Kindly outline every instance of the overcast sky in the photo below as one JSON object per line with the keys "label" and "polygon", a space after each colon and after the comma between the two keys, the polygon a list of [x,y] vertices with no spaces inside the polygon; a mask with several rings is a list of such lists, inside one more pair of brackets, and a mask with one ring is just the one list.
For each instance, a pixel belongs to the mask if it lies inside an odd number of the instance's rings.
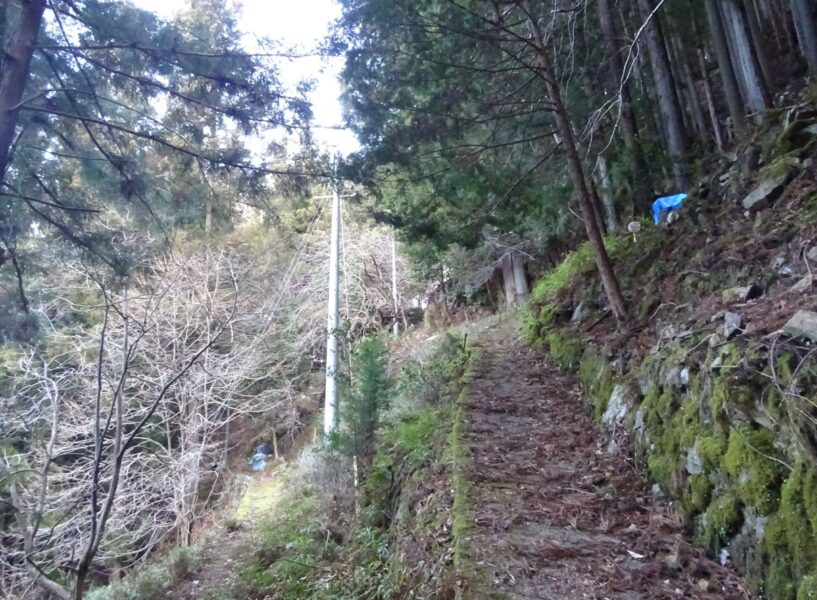
{"label": "overcast sky", "polygon": [[[341,14],[341,7],[333,0],[243,0],[237,22],[245,37],[245,45],[251,50],[255,38],[269,38],[307,53],[314,50],[329,32],[332,24]],[[294,85],[303,78],[316,78],[318,82],[311,98],[315,115],[315,124],[319,126],[336,126],[342,124],[342,113],[339,101],[341,88],[337,78],[342,65],[342,58],[328,59],[309,57],[291,60],[281,64],[282,76],[287,85]],[[323,144],[336,147],[344,154],[357,148],[357,142],[351,132],[316,129],[315,138]],[[136,5],[168,18],[186,7],[189,0],[130,0]]]}

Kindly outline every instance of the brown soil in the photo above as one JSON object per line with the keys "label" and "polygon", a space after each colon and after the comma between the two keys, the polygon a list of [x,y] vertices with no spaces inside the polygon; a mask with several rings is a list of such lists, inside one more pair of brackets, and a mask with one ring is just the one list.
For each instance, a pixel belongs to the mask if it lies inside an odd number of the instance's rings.
{"label": "brown soil", "polygon": [[685,541],[683,524],[663,501],[656,499],[638,473],[633,461],[621,452],[608,452],[608,445],[584,408],[579,386],[573,377],[564,375],[545,356],[518,343],[514,324],[507,322],[478,336],[475,344],[481,353],[469,388],[467,436],[471,457],[472,502],[475,518],[466,554],[476,563],[479,577],[468,585],[470,598],[502,597],[570,600],[574,599],[749,598],[738,576]]}

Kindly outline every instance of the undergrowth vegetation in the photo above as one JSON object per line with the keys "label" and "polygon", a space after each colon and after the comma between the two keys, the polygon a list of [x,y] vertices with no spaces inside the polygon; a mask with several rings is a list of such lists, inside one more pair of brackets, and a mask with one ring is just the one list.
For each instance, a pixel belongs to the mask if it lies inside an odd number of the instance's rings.
{"label": "undergrowth vegetation", "polygon": [[[452,489],[456,462],[464,459],[455,425],[456,399],[471,356],[464,339],[446,334],[427,359],[407,361],[393,382],[386,376],[385,347],[380,341],[365,341],[357,355],[351,388],[346,396],[351,423],[329,446],[316,450],[312,469],[294,473],[286,486],[288,491],[278,510],[259,526],[255,555],[240,568],[239,576],[225,597],[272,598],[277,600],[316,599],[349,600],[431,596],[454,586],[453,529],[463,530],[463,519],[458,519]],[[351,471],[351,487],[331,485],[320,475],[326,465]],[[416,564],[427,564],[425,569],[417,569]],[[365,437],[371,444],[359,443]]]}
{"label": "undergrowth vegetation", "polygon": [[[540,278],[533,287],[529,299],[520,316],[521,332],[522,337],[527,343],[541,345],[548,327],[556,321],[561,308],[557,302],[558,298],[578,276],[590,273],[595,268],[589,242],[583,242],[565,256],[561,263]],[[625,252],[630,238],[607,236],[604,241],[609,256],[614,260]]]}
{"label": "undergrowth vegetation", "polygon": [[87,600],[164,600],[170,590],[192,572],[196,571],[201,565],[201,548],[203,544],[208,542],[210,538],[206,538],[197,546],[177,548],[171,551],[160,560],[138,571],[125,579],[108,586],[92,590],[86,594]]}

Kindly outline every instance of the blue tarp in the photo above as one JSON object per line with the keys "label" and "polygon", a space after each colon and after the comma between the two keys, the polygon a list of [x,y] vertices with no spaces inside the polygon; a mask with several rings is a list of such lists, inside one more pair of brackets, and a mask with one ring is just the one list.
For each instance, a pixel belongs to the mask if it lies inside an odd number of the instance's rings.
{"label": "blue tarp", "polygon": [[250,466],[253,471],[262,471],[265,469],[267,460],[270,456],[263,454],[256,454],[248,461]]}
{"label": "blue tarp", "polygon": [[248,462],[253,471],[262,471],[265,469],[267,460],[273,456],[273,450],[267,443],[256,446],[255,453],[252,458],[248,459]]}
{"label": "blue tarp", "polygon": [[688,197],[688,193],[681,193],[673,195],[662,197],[655,200],[652,206],[653,210],[653,214],[655,225],[660,224],[663,214],[678,210],[681,206],[684,200]]}

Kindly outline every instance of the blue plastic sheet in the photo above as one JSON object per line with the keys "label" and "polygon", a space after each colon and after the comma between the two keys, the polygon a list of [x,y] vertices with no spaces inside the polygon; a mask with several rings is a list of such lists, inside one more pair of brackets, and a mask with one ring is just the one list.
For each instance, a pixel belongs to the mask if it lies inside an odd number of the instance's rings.
{"label": "blue plastic sheet", "polygon": [[652,206],[653,210],[653,214],[655,225],[660,224],[663,215],[679,209],[684,201],[689,195],[686,193],[680,193],[674,195],[662,197],[655,200]]}
{"label": "blue plastic sheet", "polygon": [[250,466],[253,471],[262,471],[265,469],[268,456],[263,454],[256,454],[248,461]]}
{"label": "blue plastic sheet", "polygon": [[253,471],[264,471],[268,459],[273,456],[273,450],[267,443],[256,446],[255,453],[248,461],[250,466]]}

